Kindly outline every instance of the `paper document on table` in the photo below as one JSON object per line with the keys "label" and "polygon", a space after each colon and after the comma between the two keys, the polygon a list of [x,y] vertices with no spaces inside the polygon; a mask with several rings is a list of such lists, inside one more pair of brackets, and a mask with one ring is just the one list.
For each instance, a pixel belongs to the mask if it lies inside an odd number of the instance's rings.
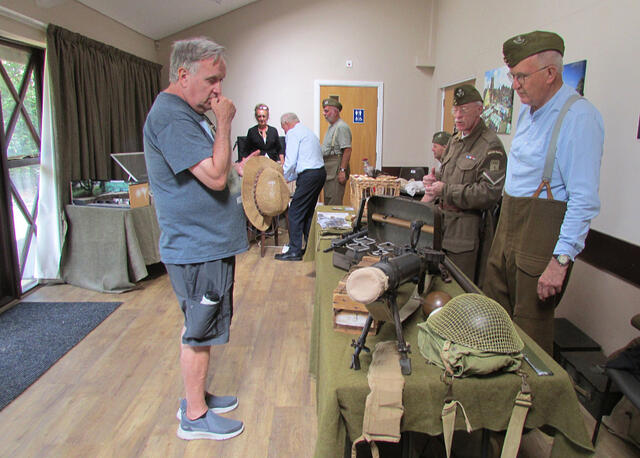
{"label": "paper document on table", "polygon": [[351,229],[351,222],[348,218],[350,217],[350,213],[344,212],[318,212],[317,217],[317,222],[324,230],[332,228],[341,229]]}

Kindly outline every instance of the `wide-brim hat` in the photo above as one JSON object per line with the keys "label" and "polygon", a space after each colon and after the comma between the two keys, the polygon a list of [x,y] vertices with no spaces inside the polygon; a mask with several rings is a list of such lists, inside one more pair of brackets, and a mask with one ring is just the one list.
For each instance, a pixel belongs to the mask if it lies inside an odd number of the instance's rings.
{"label": "wide-brim hat", "polygon": [[242,184],[242,201],[246,216],[257,229],[263,231],[267,230],[271,224],[272,217],[282,214],[288,207],[290,192],[283,174],[282,168],[279,164],[265,156],[255,156],[245,163]]}

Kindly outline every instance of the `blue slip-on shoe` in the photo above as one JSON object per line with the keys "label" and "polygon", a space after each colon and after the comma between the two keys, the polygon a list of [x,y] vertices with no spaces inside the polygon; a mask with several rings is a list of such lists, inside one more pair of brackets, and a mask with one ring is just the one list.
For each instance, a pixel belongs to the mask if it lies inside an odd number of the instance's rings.
{"label": "blue slip-on shoe", "polygon": [[184,415],[177,430],[177,436],[182,439],[187,440],[205,439],[214,440],[224,440],[232,438],[240,434],[244,429],[243,422],[222,417],[208,410],[205,415],[194,420],[190,420]]}
{"label": "blue slip-on shoe", "polygon": [[[205,401],[210,410],[217,414],[224,413],[234,410],[238,405],[238,399],[234,396],[217,396],[207,393],[205,395]],[[179,408],[176,415],[177,419],[180,421],[186,409],[186,399],[182,398],[179,401]]]}

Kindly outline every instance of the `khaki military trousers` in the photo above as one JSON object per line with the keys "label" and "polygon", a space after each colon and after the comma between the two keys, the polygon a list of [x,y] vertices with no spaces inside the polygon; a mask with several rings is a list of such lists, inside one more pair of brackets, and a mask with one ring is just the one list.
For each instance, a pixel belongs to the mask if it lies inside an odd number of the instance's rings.
{"label": "khaki military trousers", "polygon": [[566,209],[566,202],[532,197],[512,197],[504,194],[500,218],[489,256],[483,290],[485,294],[500,303],[507,311],[516,323],[549,354],[553,354],[553,333],[554,311],[564,292],[570,273],[570,269],[567,273],[561,293],[544,301],[540,300],[537,295],[537,286],[538,280],[552,257],[554,248],[557,242]]}
{"label": "khaki military trousers", "polygon": [[[343,205],[343,200],[345,188],[345,184],[340,184],[337,177],[342,159],[342,154],[337,154],[335,155],[325,156],[324,159],[325,168],[327,175],[324,187],[324,205]],[[348,178],[349,171],[347,168],[346,177]]]}

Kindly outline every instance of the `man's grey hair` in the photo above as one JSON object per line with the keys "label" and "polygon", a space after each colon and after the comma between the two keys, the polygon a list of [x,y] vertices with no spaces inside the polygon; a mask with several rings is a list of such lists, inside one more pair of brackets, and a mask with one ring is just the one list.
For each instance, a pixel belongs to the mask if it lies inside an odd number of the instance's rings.
{"label": "man's grey hair", "polygon": [[181,67],[192,73],[198,71],[198,65],[201,60],[213,59],[216,61],[223,56],[224,47],[212,41],[205,37],[199,37],[176,41],[173,43],[170,61],[169,80],[172,83],[178,81],[178,71]]}
{"label": "man's grey hair", "polygon": [[554,66],[561,76],[563,69],[563,56],[558,52],[554,50],[548,50],[537,54],[537,60],[541,67],[548,66]]}
{"label": "man's grey hair", "polygon": [[289,112],[290,113],[285,113],[280,117],[281,124],[286,123],[300,122],[299,121],[299,119],[295,113]]}

